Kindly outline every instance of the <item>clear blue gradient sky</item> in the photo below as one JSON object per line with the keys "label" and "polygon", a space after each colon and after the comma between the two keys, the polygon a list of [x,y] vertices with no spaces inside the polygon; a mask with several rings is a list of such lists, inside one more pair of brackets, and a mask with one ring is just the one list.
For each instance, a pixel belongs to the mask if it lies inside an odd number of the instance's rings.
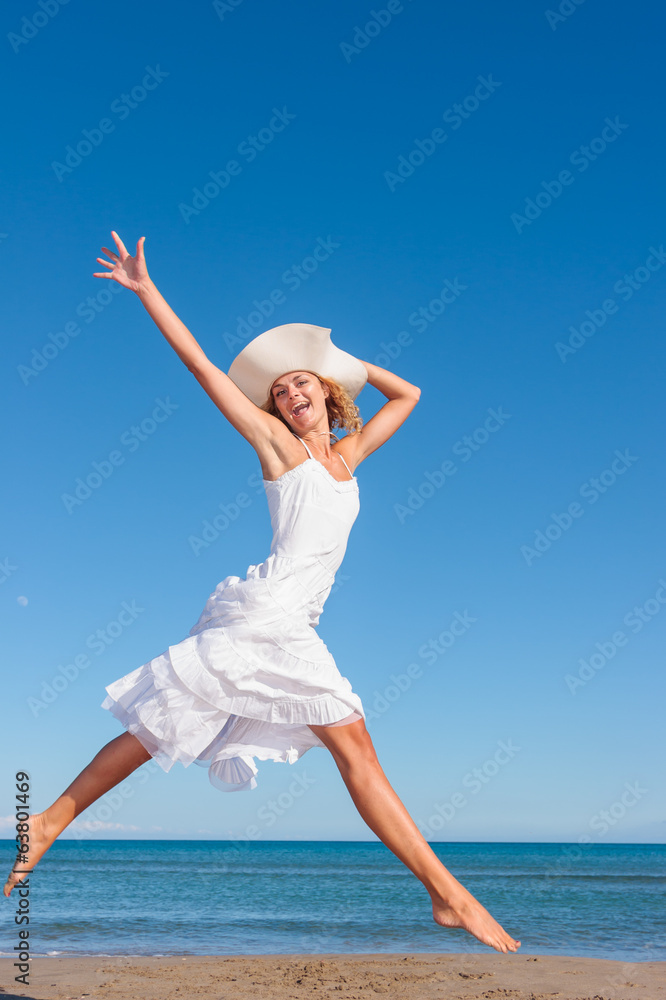
{"label": "clear blue gradient sky", "polygon": [[[272,534],[256,455],[220,414],[160,335],[134,295],[91,276],[114,228],[132,250],[142,235],[151,277],[212,359],[225,370],[248,337],[280,323],[304,322],[327,326],[339,347],[394,371],[422,388],[420,405],[392,439],[358,468],[361,510],[318,630],[369,712],[368,725],[388,777],[430,840],[662,842],[665,833],[663,739],[666,548],[664,541],[664,305],[666,301],[666,221],[663,188],[663,10],[656,2],[552,5],[527,3],[350,2],[135,4],[131,12],[99,4],[36,2],[3,6],[4,153],[0,251],[4,281],[2,621],[5,685],[1,787],[5,836],[11,836],[15,769],[32,773],[32,807],[44,808],[121,726],[100,707],[106,685],[186,637],[216,582],[266,558]],[[144,769],[115,798],[83,815],[71,836],[370,839],[326,750],[314,749],[294,766],[262,763],[255,792],[225,796],[211,787],[204,768]],[[384,400],[369,386],[356,400],[367,420]]]}

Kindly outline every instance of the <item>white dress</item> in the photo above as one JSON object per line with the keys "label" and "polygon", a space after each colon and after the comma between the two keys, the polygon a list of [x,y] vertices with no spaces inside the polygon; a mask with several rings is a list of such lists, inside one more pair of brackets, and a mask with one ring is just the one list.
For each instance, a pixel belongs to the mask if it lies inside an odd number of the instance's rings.
{"label": "white dress", "polygon": [[358,480],[337,481],[303,443],[310,457],[272,482],[264,479],[273,532],[270,554],[264,562],[249,567],[245,578],[226,576],[210,595],[196,624],[185,639],[130,673],[108,685],[103,705],[136,737],[166,772],[178,761],[208,766],[210,782],[224,792],[256,788],[254,758],[293,763],[311,747],[324,745],[307,726],[337,723],[353,714],[365,718],[362,702],[338,669],[331,653],[315,629],[346,549],[349,533],[359,511]]}

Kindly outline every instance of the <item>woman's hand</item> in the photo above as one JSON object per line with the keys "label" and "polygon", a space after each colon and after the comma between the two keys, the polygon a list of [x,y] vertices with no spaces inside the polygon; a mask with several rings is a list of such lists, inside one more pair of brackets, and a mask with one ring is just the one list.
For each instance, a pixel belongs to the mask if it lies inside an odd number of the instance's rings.
{"label": "woman's hand", "polygon": [[386,442],[406,420],[420,399],[421,390],[396,374],[364,360],[358,358],[365,367],[368,377],[367,384],[374,387],[387,397],[387,402],[365,423],[360,431],[346,436],[343,440],[349,442],[348,453],[351,457],[354,468],[370,454]]}
{"label": "woman's hand", "polygon": [[358,358],[365,367],[368,378],[368,384],[376,388],[389,399],[416,396],[417,401],[420,395],[420,389],[400,377],[396,374],[371,363]]}
{"label": "woman's hand", "polygon": [[111,234],[118,249],[118,254],[105,247],[101,250],[110,257],[113,263],[101,258],[96,258],[99,263],[111,269],[110,272],[94,273],[95,277],[114,279],[120,284],[138,294],[148,285],[150,281],[145,262],[143,247],[145,237],[141,237],[137,243],[136,256],[132,257],[126,249],[122,241],[116,232],[112,230]]}

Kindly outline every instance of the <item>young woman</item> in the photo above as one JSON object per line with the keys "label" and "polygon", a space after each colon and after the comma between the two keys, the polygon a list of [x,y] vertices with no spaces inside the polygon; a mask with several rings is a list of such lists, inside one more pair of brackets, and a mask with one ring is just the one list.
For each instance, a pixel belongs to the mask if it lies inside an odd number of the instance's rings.
{"label": "young woman", "polygon": [[[315,630],[359,508],[356,467],[395,433],[416,406],[421,390],[396,375],[337,349],[324,328],[291,323],[259,335],[242,350],[226,375],[211,362],[148,276],[141,237],[133,258],[113,231],[117,252],[102,248],[111,260],[96,259],[109,270],[94,276],[112,279],[135,292],[170,345],[223,414],[254,448],[260,461],[274,532],[270,555],[262,564],[249,567],[246,578],[228,576],[215,588],[188,638],[109,686],[105,703],[127,730],[107,744],[49,808],[29,818],[28,856],[17,860],[4,888],[6,897],[77,815],[153,756],[166,771],[177,761],[208,765],[212,783],[223,790],[244,790],[256,787],[254,758],[293,762],[313,745],[329,749],[360,815],[371,830],[422,882],[431,897],[434,921],[443,926],[462,928],[499,952],[514,952],[520,946],[438,860],[385,776],[367,730],[362,705]],[[367,381],[387,397],[387,403],[363,426],[353,399]],[[345,427],[348,435],[331,443],[333,426]]]}

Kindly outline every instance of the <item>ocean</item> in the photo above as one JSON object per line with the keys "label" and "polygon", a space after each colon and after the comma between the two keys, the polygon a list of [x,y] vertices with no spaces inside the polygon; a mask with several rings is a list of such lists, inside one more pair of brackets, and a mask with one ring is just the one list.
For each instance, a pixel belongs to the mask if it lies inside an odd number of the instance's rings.
{"label": "ocean", "polygon": [[[441,928],[433,922],[427,890],[382,844],[377,842],[105,841],[57,840],[30,879],[30,945],[33,955],[229,955],[238,954],[426,952],[489,952],[465,932]],[[586,956],[628,961],[666,960],[666,845],[605,845],[493,843],[430,843],[439,858],[521,945],[520,953]],[[9,955],[16,939],[13,905],[3,899],[0,954]],[[7,871],[11,866],[13,842],[4,840]]]}

